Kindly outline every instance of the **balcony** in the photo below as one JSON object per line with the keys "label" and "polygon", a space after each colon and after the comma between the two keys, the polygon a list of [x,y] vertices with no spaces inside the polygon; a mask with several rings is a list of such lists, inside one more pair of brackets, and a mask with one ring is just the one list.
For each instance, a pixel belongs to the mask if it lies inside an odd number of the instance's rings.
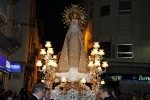
{"label": "balcony", "polygon": [[19,49],[22,45],[22,29],[21,25],[17,23],[17,27],[16,25],[12,28],[12,32],[11,36],[8,37],[6,36],[1,32],[0,33],[0,50],[7,56],[9,56]]}

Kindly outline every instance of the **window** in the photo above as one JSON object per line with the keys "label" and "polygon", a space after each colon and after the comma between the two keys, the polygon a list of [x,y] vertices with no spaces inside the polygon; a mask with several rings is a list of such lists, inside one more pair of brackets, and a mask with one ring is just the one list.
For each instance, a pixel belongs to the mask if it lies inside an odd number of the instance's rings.
{"label": "window", "polygon": [[93,1],[90,5],[90,19],[92,19],[94,14],[94,3]]}
{"label": "window", "polygon": [[132,49],[132,44],[118,44],[117,47],[117,58],[133,58],[133,54],[132,51],[133,47]]}
{"label": "window", "polygon": [[101,10],[100,14],[101,16],[105,16],[110,15],[110,5],[105,5],[107,6],[102,6],[100,12]]}
{"label": "window", "polygon": [[119,14],[124,14],[131,13],[131,0],[120,0],[119,3]]}

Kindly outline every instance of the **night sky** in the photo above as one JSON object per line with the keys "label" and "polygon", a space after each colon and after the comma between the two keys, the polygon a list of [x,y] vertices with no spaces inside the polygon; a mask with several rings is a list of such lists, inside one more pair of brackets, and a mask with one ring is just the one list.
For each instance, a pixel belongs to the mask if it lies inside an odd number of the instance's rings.
{"label": "night sky", "polygon": [[46,40],[47,41],[51,41],[52,45],[52,46],[54,49],[54,54],[56,54],[61,51],[64,41],[66,33],[68,28],[64,28],[65,25],[63,24],[62,19],[63,18],[62,15],[63,11],[64,13],[65,7],[71,6],[69,5],[74,4],[79,4],[79,0],[37,0],[37,8],[38,18],[42,20],[43,20],[44,24],[44,37],[42,37],[42,43],[44,46]]}

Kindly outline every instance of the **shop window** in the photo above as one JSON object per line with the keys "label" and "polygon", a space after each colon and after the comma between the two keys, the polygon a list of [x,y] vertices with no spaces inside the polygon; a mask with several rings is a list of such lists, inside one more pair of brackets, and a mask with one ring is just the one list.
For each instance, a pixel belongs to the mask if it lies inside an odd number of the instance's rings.
{"label": "shop window", "polygon": [[132,3],[131,0],[120,0],[119,3],[119,14],[124,14],[131,13],[131,7]]}
{"label": "shop window", "polygon": [[133,49],[132,44],[118,44],[117,47],[117,58],[133,58],[133,54],[132,49]]}
{"label": "shop window", "polygon": [[100,15],[101,16],[105,16],[110,15],[110,5],[105,5],[107,6],[102,6],[100,12],[101,10]]}

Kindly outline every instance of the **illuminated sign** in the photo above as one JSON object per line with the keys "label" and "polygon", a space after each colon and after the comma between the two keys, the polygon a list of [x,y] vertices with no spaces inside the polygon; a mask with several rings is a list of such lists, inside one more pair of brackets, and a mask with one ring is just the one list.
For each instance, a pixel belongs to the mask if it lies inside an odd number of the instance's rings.
{"label": "illuminated sign", "polygon": [[20,64],[22,63],[11,62],[5,57],[1,55],[0,56],[0,70],[8,72],[21,72],[22,65]]}
{"label": "illuminated sign", "polygon": [[107,74],[109,75],[105,75],[105,80],[114,81],[132,81],[145,82],[150,82],[150,76],[148,75],[142,75],[128,74]]}
{"label": "illuminated sign", "polygon": [[106,74],[105,79],[116,81],[120,81],[122,78],[122,76],[120,75],[110,75],[112,76],[107,75]]}
{"label": "illuminated sign", "polygon": [[133,80],[136,80],[137,78],[136,74],[135,76],[134,74],[132,77]]}
{"label": "illuminated sign", "polygon": [[6,60],[6,66],[9,70],[10,68],[10,62]]}
{"label": "illuminated sign", "polygon": [[8,59],[1,55],[0,56],[0,70],[7,71],[8,72],[12,71],[10,69],[10,64],[11,64],[9,60],[8,62]]}
{"label": "illuminated sign", "polygon": [[150,77],[141,75],[139,75],[139,80],[145,80],[150,81]]}
{"label": "illuminated sign", "polygon": [[12,64],[10,66],[11,72],[21,72],[22,65],[21,64],[21,63],[12,62]]}

